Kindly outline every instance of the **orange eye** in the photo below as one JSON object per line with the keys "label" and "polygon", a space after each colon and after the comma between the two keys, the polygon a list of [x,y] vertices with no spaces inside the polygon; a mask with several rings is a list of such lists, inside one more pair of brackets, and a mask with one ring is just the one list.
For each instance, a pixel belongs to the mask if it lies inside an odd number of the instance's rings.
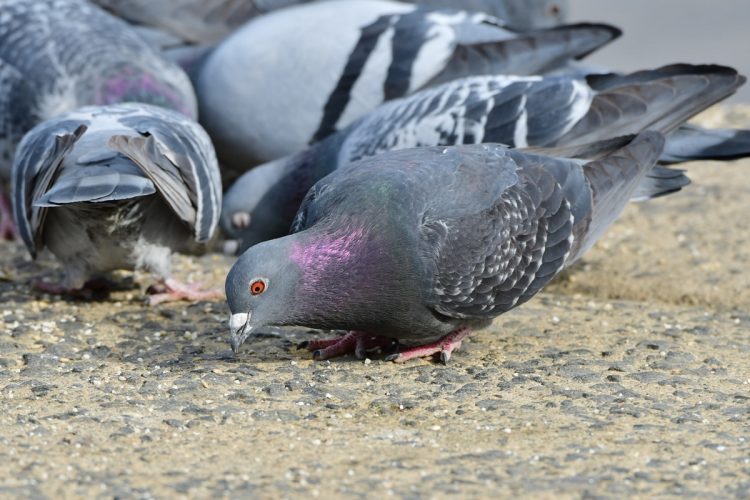
{"label": "orange eye", "polygon": [[266,284],[261,280],[254,280],[250,285],[250,291],[252,295],[258,295],[264,292],[266,287]]}

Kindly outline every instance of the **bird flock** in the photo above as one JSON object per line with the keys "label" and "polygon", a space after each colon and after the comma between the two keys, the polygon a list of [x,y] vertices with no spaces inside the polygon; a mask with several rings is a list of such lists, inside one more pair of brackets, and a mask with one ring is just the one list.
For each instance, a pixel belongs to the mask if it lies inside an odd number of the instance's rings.
{"label": "bird flock", "polygon": [[[697,159],[729,160],[750,155],[750,131],[703,128],[685,122],[733,93],[746,79],[730,66],[672,64],[627,74],[587,66],[584,57],[622,36],[618,28],[602,23],[565,24],[566,2],[553,0],[416,0],[172,0],[1,0],[0,15],[0,234],[21,240],[33,257],[47,249],[59,260],[65,275],[60,283],[38,280],[30,285],[44,292],[84,297],[109,284],[108,273],[119,269],[148,271],[155,281],[148,303],[226,298],[230,311],[230,343],[234,352],[255,332],[271,326],[298,326],[347,332],[342,336],[302,343],[317,360],[378,350],[396,362],[435,355],[446,363],[468,334],[529,299],[585,253],[617,218],[627,203],[674,193],[690,183],[685,171],[670,165]],[[222,292],[175,280],[170,272],[173,252],[195,255],[220,250],[237,256]]]}

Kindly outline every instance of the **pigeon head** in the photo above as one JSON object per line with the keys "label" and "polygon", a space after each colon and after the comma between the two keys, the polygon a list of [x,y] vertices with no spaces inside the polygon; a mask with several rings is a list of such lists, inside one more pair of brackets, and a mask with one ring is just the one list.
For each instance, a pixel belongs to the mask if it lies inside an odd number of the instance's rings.
{"label": "pigeon head", "polygon": [[248,336],[259,328],[270,325],[285,325],[291,320],[291,307],[295,302],[296,289],[300,276],[299,270],[290,262],[288,249],[289,237],[265,242],[255,246],[241,256],[228,274],[225,285],[227,299],[231,313],[230,322],[230,344],[235,352]]}
{"label": "pigeon head", "polygon": [[286,213],[285,207],[281,206],[279,202],[284,200],[279,197],[273,198],[267,197],[256,188],[246,191],[246,195],[242,207],[235,207],[225,204],[222,214],[222,226],[227,237],[236,242],[233,246],[227,246],[227,253],[233,253],[240,254],[249,248],[259,243],[281,237],[289,233],[291,216]]}
{"label": "pigeon head", "polygon": [[253,333],[266,326],[301,326],[323,329],[367,329],[382,323],[380,311],[403,307],[405,297],[413,292],[413,276],[403,258],[383,240],[383,231],[373,231],[373,226],[366,223],[338,220],[336,224],[325,224],[281,238],[260,243],[250,248],[238,258],[226,279],[226,294],[230,310],[230,343],[234,351]]}

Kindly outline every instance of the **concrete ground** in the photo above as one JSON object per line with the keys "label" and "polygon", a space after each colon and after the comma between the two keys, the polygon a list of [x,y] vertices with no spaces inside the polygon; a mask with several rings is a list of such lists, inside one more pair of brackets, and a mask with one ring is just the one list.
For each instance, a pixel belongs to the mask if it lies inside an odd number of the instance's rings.
{"label": "concrete ground", "polygon": [[[32,263],[19,245],[3,243],[0,251],[0,495],[32,497],[142,498],[187,495],[198,497],[357,497],[391,495],[408,498],[465,496],[584,497],[662,496],[736,498],[750,495],[750,160],[730,164],[704,163],[687,165],[694,184],[676,195],[631,207],[590,255],[531,302],[497,319],[491,328],[473,335],[447,367],[424,360],[397,366],[374,357],[364,362],[348,358],[318,363],[294,346],[311,335],[309,331],[264,331],[233,357],[227,343],[227,306],[221,302],[144,307],[140,287],[148,285],[148,277],[123,275],[124,288],[102,301],[74,302],[30,292],[29,281],[36,276],[60,277],[51,259]],[[180,259],[181,276],[220,285],[231,261],[217,255],[198,260]],[[750,112],[705,114],[703,122],[750,126]]]}

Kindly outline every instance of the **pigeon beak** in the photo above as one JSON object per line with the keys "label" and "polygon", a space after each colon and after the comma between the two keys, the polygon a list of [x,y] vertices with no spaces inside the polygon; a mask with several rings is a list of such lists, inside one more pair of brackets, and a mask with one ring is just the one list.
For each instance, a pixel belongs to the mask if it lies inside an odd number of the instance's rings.
{"label": "pigeon beak", "polygon": [[229,322],[230,332],[230,345],[234,353],[236,353],[242,344],[251,332],[252,328],[249,324],[251,313],[236,313],[231,315]]}

